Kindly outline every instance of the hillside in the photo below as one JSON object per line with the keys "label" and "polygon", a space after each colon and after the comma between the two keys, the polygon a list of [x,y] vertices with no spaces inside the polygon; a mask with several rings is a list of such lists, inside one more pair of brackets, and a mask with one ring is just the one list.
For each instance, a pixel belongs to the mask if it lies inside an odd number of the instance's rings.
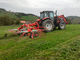
{"label": "hillside", "polygon": [[0,9],[0,16],[5,16],[6,15],[10,17],[11,18],[17,18],[15,19],[19,18],[23,20],[27,20],[34,21],[39,18],[37,17],[39,16],[32,14],[28,14],[16,12],[6,11],[5,9],[1,8]]}
{"label": "hillside", "polygon": [[[1,8],[0,9],[0,16],[4,16],[7,15],[11,18],[16,18],[16,19],[20,18],[22,20],[35,21],[36,21],[37,18],[38,20],[39,16],[32,14],[28,14],[17,12],[6,11],[5,9]],[[76,16],[69,16],[64,18],[70,19],[68,21],[73,24],[80,24],[80,17]]]}
{"label": "hillside", "polygon": [[69,17],[65,17],[70,20],[71,20],[72,24],[80,24],[80,17],[76,16],[67,16]]}
{"label": "hillside", "polygon": [[65,17],[72,20],[76,19],[80,19],[80,17],[76,16],[67,16],[69,17]]}
{"label": "hillside", "polygon": [[[6,32],[10,29],[14,29],[20,26],[0,26],[0,60],[79,60],[80,58],[80,25],[68,25],[67,24],[66,29],[62,30],[58,30],[58,29],[51,32],[45,33],[44,32],[42,36],[35,37],[34,40],[29,38],[29,36],[23,37],[20,38],[18,35],[15,35],[11,33]],[[3,36],[7,33],[9,35],[6,37]]]}

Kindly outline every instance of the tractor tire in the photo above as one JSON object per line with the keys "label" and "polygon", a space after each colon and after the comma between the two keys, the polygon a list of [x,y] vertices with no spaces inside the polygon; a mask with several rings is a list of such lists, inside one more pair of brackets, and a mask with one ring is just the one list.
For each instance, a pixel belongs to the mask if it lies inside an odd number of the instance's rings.
{"label": "tractor tire", "polygon": [[58,25],[58,29],[61,30],[65,29],[66,25],[66,23],[64,22],[60,22]]}
{"label": "tractor tire", "polygon": [[49,32],[53,31],[54,27],[54,24],[52,20],[46,19],[48,20],[44,20],[42,23],[42,28],[43,26],[45,30],[46,28],[45,32]]}

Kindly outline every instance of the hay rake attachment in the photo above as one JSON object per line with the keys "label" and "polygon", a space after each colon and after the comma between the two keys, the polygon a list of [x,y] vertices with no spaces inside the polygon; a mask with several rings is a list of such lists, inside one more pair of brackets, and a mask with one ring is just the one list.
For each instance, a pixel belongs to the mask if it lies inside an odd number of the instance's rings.
{"label": "hay rake attachment", "polygon": [[[34,22],[36,23],[25,24],[25,23],[22,25],[20,25],[22,26],[17,29],[12,29],[8,31],[15,33],[13,34],[17,34],[22,35],[19,37],[26,36],[31,36],[29,37],[33,39],[34,37],[39,35],[39,33],[44,31],[47,30],[42,28],[44,27],[40,27],[38,23],[39,22]],[[41,37],[41,34],[40,35]]]}

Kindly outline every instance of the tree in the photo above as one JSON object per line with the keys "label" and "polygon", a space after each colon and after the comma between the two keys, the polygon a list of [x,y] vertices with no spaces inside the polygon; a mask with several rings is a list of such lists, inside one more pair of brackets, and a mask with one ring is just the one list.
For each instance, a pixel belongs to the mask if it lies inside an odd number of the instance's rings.
{"label": "tree", "polygon": [[20,24],[20,20],[16,20],[16,24]]}

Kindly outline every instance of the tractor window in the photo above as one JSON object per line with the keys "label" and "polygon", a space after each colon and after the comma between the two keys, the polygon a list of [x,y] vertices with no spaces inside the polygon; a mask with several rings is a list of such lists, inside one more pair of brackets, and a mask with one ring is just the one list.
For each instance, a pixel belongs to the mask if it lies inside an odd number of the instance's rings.
{"label": "tractor window", "polygon": [[40,19],[43,19],[43,13],[40,14]]}
{"label": "tractor window", "polygon": [[44,18],[47,17],[48,17],[48,13],[46,11],[44,14]]}
{"label": "tractor window", "polygon": [[54,20],[54,17],[53,12],[50,12],[49,15],[52,20]]}
{"label": "tractor window", "polygon": [[50,16],[51,17],[53,17],[53,13],[51,11]]}

